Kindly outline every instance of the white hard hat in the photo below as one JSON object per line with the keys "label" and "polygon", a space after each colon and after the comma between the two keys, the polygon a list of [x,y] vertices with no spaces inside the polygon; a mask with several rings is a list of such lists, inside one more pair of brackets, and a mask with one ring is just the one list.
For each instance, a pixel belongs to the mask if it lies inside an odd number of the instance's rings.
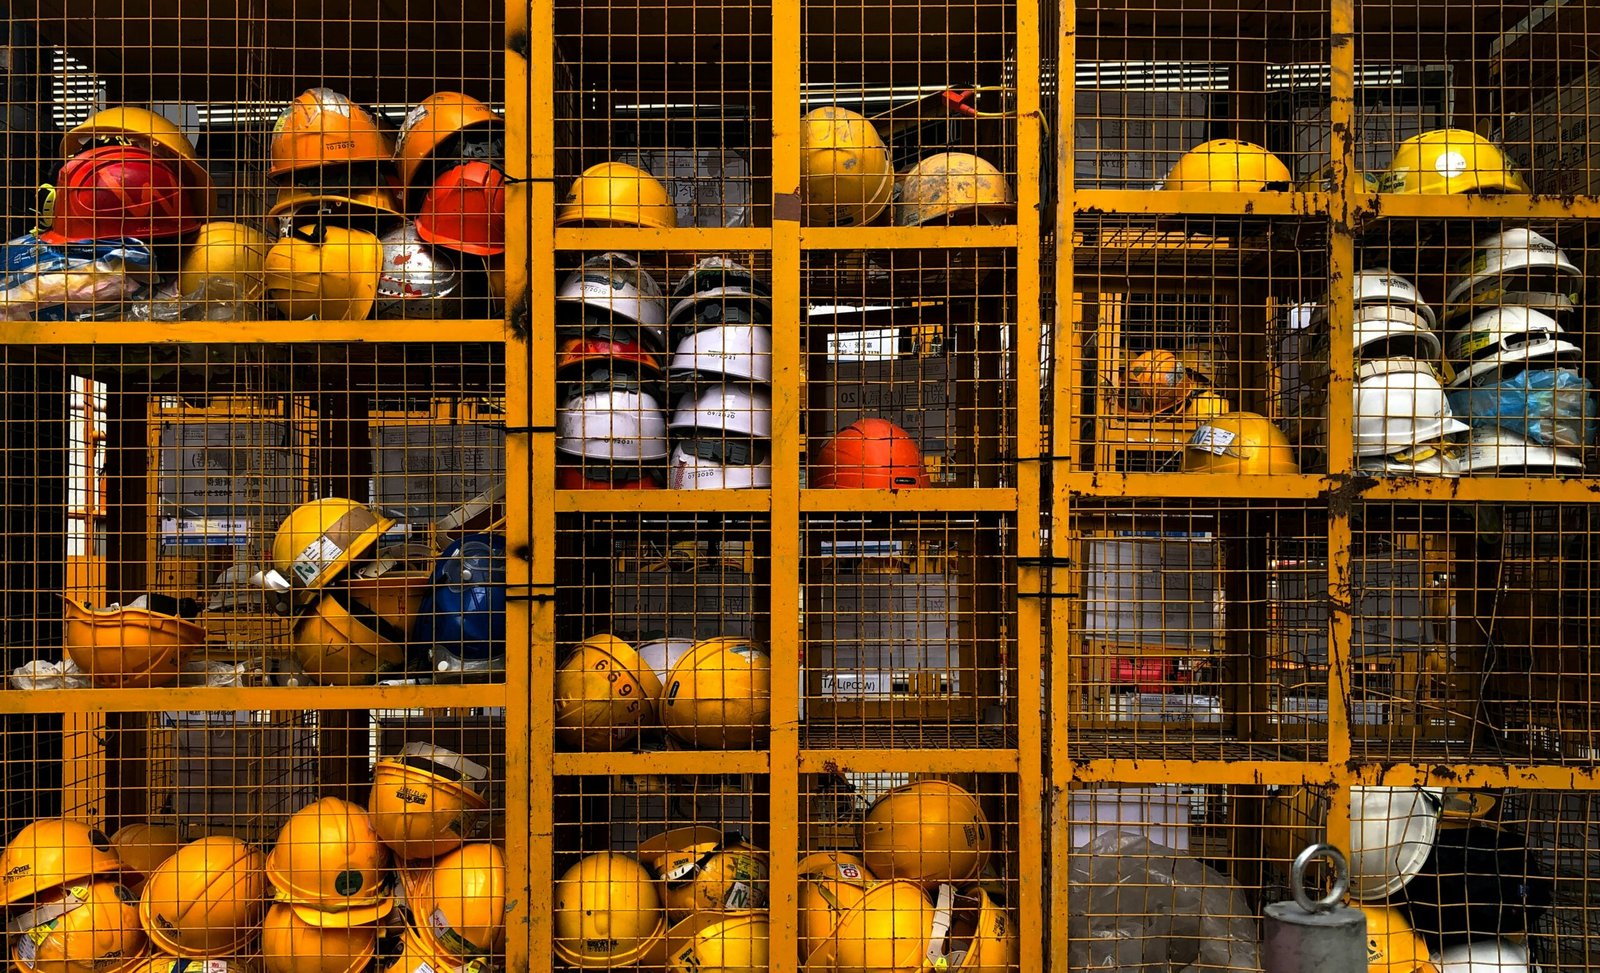
{"label": "white hard hat", "polygon": [[768,286],[745,267],[725,257],[713,256],[701,260],[673,286],[668,324],[672,326],[743,324],[768,324],[771,320],[771,295]]}
{"label": "white hard hat", "polygon": [[1485,291],[1479,291],[1474,297],[1475,303],[1451,305],[1441,321],[1441,326],[1448,330],[1453,330],[1467,320],[1491,306],[1504,307],[1522,307],[1541,312],[1560,321],[1578,309],[1578,303],[1570,295],[1517,290],[1501,290],[1496,287]]}
{"label": "white hard hat", "polygon": [[1480,292],[1487,290],[1517,290],[1558,294],[1572,294],[1581,288],[1582,271],[1552,241],[1529,229],[1516,228],[1495,235],[1480,243],[1471,257],[1452,268],[1446,298],[1448,303],[1481,303]]}
{"label": "white hard hat", "polygon": [[668,456],[668,435],[665,415],[657,399],[647,391],[616,386],[604,387],[583,385],[557,410],[557,451],[592,460],[619,461],[658,460]]}
{"label": "white hard hat", "polygon": [[634,260],[623,254],[610,252],[587,259],[580,269],[568,275],[559,288],[556,299],[559,307],[588,308],[598,313],[593,323],[605,323],[620,318],[644,326],[664,342],[665,334],[662,328],[666,320],[666,301],[658,282]]}
{"label": "white hard hat", "polygon": [[1350,890],[1351,897],[1362,902],[1382,900],[1398,892],[1418,874],[1432,850],[1441,819],[1444,788],[1366,786],[1351,787]]}
{"label": "white hard hat", "polygon": [[1458,459],[1458,450],[1442,442],[1434,441],[1397,454],[1362,457],[1358,459],[1358,469],[1364,472],[1381,475],[1400,476],[1428,476],[1455,477],[1461,475]]}
{"label": "white hard hat", "polygon": [[1438,375],[1429,363],[1410,358],[1393,358],[1367,362],[1357,368],[1354,387],[1354,446],[1357,457],[1388,455],[1410,451],[1417,446],[1468,430],[1468,426],[1454,418]]}
{"label": "white hard hat", "polygon": [[1433,955],[1430,960],[1437,968],[1440,973],[1528,973],[1532,969],[1530,956],[1525,946],[1503,939],[1493,938],[1449,947]]}
{"label": "white hard hat", "polygon": [[1558,360],[1564,356],[1573,357],[1582,355],[1579,346],[1560,337],[1566,333],[1555,319],[1546,314],[1523,307],[1497,307],[1475,317],[1450,335],[1447,345],[1447,356],[1457,371],[1451,387],[1465,386],[1475,378],[1493,373],[1504,366],[1546,359]]}
{"label": "white hard hat", "polygon": [[696,373],[725,376],[769,385],[772,378],[772,346],[770,328],[758,325],[731,325],[706,328],[689,334],[680,341],[669,364],[669,372],[679,374]]}
{"label": "white hard hat", "polygon": [[1366,305],[1357,309],[1353,323],[1354,349],[1357,358],[1411,357],[1433,362],[1441,360],[1442,342],[1432,329],[1430,320],[1412,309],[1393,305]]}
{"label": "white hard hat", "polygon": [[668,488],[693,490],[714,489],[765,489],[771,486],[770,451],[765,443],[755,440],[687,439],[675,443],[669,462]]}
{"label": "white hard hat", "polygon": [[1521,435],[1497,426],[1474,428],[1466,449],[1460,455],[1458,463],[1462,472],[1471,475],[1496,475],[1513,476],[1561,474],[1566,475],[1582,475],[1585,467],[1580,453],[1576,448],[1547,446],[1532,442]]}
{"label": "white hard hat", "polygon": [[684,395],[679,399],[671,419],[670,428],[674,430],[712,430],[764,439],[771,436],[771,401],[769,393],[759,388],[729,383],[718,383]]}
{"label": "white hard hat", "polygon": [[680,657],[691,649],[695,644],[694,640],[666,638],[653,641],[640,645],[636,651],[642,661],[656,672],[658,679],[663,686],[667,685],[669,673]]}
{"label": "white hard hat", "polygon": [[[1385,305],[1408,308],[1422,317],[1430,328],[1436,323],[1435,313],[1422,298],[1412,282],[1385,268],[1373,268],[1357,272],[1354,282],[1354,306],[1359,309],[1366,306]],[[1326,322],[1327,312],[1325,303],[1314,312],[1310,323],[1311,327],[1318,327]]]}

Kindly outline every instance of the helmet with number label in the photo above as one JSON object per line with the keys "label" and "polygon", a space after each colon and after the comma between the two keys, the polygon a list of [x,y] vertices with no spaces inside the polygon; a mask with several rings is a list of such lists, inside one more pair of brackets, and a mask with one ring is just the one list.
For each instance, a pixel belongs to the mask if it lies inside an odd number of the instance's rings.
{"label": "helmet with number label", "polygon": [[317,684],[346,686],[370,684],[387,673],[403,668],[408,658],[405,633],[350,596],[347,591],[337,587],[326,590],[299,614],[292,629],[292,654],[305,673]]}
{"label": "helmet with number label", "polygon": [[665,459],[669,452],[667,420],[654,393],[645,387],[616,379],[607,386],[578,385],[558,410],[556,450],[591,461],[632,462]]}
{"label": "helmet with number label", "polygon": [[1415,194],[1528,194],[1529,186],[1511,167],[1503,151],[1487,138],[1464,129],[1440,129],[1408,138],[1396,147],[1388,168],[1380,179],[1380,192]]}
{"label": "helmet with number label", "polygon": [[766,441],[735,436],[725,437],[714,435],[704,437],[691,435],[675,442],[668,464],[668,487],[672,489],[770,489],[772,472],[770,444]]}
{"label": "helmet with number label", "polygon": [[894,173],[888,149],[872,123],[857,112],[831,105],[810,111],[801,121],[801,195],[804,206],[804,223],[813,226],[861,226],[872,222],[889,206],[894,190]]}
{"label": "helmet with number label", "polygon": [[322,588],[342,573],[358,558],[375,548],[379,539],[395,522],[376,514],[365,505],[348,499],[326,498],[302,504],[282,522],[275,536],[272,550],[274,566],[279,573],[294,586],[309,589]]}
{"label": "helmet with number label", "polygon": [[690,745],[716,749],[747,748],[767,740],[770,714],[770,658],[764,648],[749,639],[725,636],[702,640],[676,662],[661,693],[659,710],[662,724],[673,734]]}
{"label": "helmet with number label", "polygon": [[665,956],[666,919],[658,889],[659,883],[636,859],[617,853],[590,854],[569,868],[556,882],[554,894],[554,950],[560,960],[578,969],[607,969],[638,966],[658,968]]}
{"label": "helmet with number label", "polygon": [[485,793],[488,769],[464,756],[427,743],[408,743],[397,756],[379,759],[374,765],[372,786],[367,807],[373,829],[396,856],[405,860],[431,859],[462,846],[464,841],[479,836],[487,822],[484,813],[489,805]]}
{"label": "helmet with number label", "polygon": [[678,342],[668,366],[669,373],[677,375],[705,375],[770,385],[772,378],[772,340],[769,328],[758,325],[728,325],[704,328],[689,334]]}
{"label": "helmet with number label", "polygon": [[16,973],[123,973],[142,960],[149,942],[140,921],[136,895],[115,881],[98,881],[90,884],[61,887],[46,896],[25,914],[10,920],[11,955]]}
{"label": "helmet with number label", "polygon": [[281,113],[273,128],[268,175],[274,177],[301,170],[319,168],[343,162],[388,162],[392,156],[392,146],[371,115],[338,92],[325,87],[314,87],[303,92]]}
{"label": "helmet with number label", "polygon": [[679,399],[669,424],[669,429],[681,433],[690,430],[717,435],[728,435],[767,439],[771,434],[771,396],[765,389],[730,382],[702,386],[698,392],[688,392]]}
{"label": "helmet with number label", "polygon": [[278,891],[280,899],[295,905],[302,919],[315,925],[359,925],[373,922],[391,913],[394,903],[393,886],[389,872],[390,855],[365,810],[358,805],[329,796],[300,809],[284,824],[265,866],[268,879]]}
{"label": "helmet with number label", "polygon": [[1182,458],[1182,471],[1187,472],[1254,474],[1295,474],[1300,471],[1293,449],[1282,431],[1264,416],[1253,412],[1235,411],[1218,416],[1199,425],[1186,446]]}
{"label": "helmet with number label", "polygon": [[375,954],[378,929],[373,925],[331,926],[323,927],[307,923],[289,903],[279,902],[270,906],[261,928],[260,950],[266,973],[355,973],[365,968]]}
{"label": "helmet with number label", "polygon": [[723,832],[711,827],[696,826],[673,829],[640,842],[636,851],[639,860],[661,877],[664,887],[664,902],[669,921],[676,922],[695,912],[765,909],[768,901],[768,869],[766,852],[748,843],[742,834]]}
{"label": "helmet with number label", "polygon": [[1243,192],[1288,191],[1293,175],[1279,158],[1260,145],[1233,139],[1216,139],[1191,148],[1174,165],[1161,185],[1163,190],[1191,192]]}
{"label": "helmet with number label", "polygon": [[677,227],[677,211],[663,183],[650,173],[622,162],[603,162],[587,168],[571,184],[556,216],[555,225],[625,226],[663,229]]}
{"label": "helmet with number label", "polygon": [[641,727],[654,722],[661,685],[654,671],[644,664],[631,645],[614,636],[602,633],[585,639],[560,666],[555,677],[555,720],[557,737],[570,746],[587,751],[612,751],[633,741]]}
{"label": "helmet with number label", "polygon": [[45,891],[68,883],[83,882],[94,876],[116,873],[125,867],[116,855],[108,837],[85,823],[62,818],[43,818],[24,826],[0,854],[0,906],[8,906],[23,902]]}
{"label": "helmet with number label", "polygon": [[123,865],[122,878],[125,885],[136,894],[140,892],[147,878],[157,867],[178,850],[180,843],[177,830],[172,827],[137,822],[123,826],[110,837],[111,847]]}
{"label": "helmet with number label", "polygon": [[149,876],[139,902],[139,915],[147,935],[158,948],[173,955],[200,958],[231,956],[254,936],[266,906],[267,887],[262,853],[234,836],[213,835],[184,845]]}
{"label": "helmet with number label", "polygon": [[445,955],[468,960],[487,959],[504,940],[506,908],[506,866],[503,852],[494,844],[481,842],[464,845],[443,855],[411,890],[408,897],[417,927],[440,947]]}
{"label": "helmet with number label", "polygon": [[769,968],[769,925],[765,912],[749,910],[695,913],[676,923],[666,932],[667,954],[667,970],[671,973],[765,973]]}
{"label": "helmet with number label", "polygon": [[563,281],[556,295],[558,332],[567,333],[581,332],[591,326],[615,326],[619,321],[638,325],[643,336],[648,336],[661,351],[666,349],[667,301],[658,282],[633,259],[623,254],[612,252],[589,258]]}
{"label": "helmet with number label", "polygon": [[888,791],[868,810],[863,831],[863,858],[872,873],[883,878],[902,878],[928,885],[976,879],[986,865],[993,842],[990,826],[975,796],[950,781],[931,779],[918,781]]}

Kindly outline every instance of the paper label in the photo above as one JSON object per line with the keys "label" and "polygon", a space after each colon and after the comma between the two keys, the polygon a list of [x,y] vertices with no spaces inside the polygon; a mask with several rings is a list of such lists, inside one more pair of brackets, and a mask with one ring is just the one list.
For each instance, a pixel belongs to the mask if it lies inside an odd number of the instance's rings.
{"label": "paper label", "polygon": [[343,555],[344,549],[327,536],[323,534],[302,550],[293,563],[292,570],[296,577],[302,585],[308,585],[329,564]]}
{"label": "paper label", "polygon": [[1228,447],[1238,438],[1234,432],[1209,425],[1202,425],[1196,429],[1189,443],[1190,447],[1218,455],[1226,455]]}

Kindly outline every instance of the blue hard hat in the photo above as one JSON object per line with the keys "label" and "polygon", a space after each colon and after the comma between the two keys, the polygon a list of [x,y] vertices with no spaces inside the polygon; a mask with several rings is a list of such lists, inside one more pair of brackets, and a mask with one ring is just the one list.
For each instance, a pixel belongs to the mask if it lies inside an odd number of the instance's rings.
{"label": "blue hard hat", "polygon": [[453,543],[436,559],[428,591],[423,600],[413,640],[444,651],[461,660],[474,661],[503,658],[506,630],[505,605],[505,547],[503,538],[496,534],[475,534]]}

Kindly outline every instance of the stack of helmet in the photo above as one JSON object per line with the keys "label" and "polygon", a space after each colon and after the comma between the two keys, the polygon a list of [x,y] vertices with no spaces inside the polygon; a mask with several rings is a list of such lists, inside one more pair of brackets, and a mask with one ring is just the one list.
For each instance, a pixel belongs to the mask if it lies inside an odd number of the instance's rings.
{"label": "stack of helmet", "polygon": [[724,257],[708,257],[679,279],[673,290],[667,328],[675,349],[667,367],[675,388],[683,387],[668,427],[675,439],[668,469],[668,487],[676,489],[768,488],[771,484],[771,405],[772,355],[770,290],[746,268]]}
{"label": "stack of helmet", "polygon": [[[505,221],[504,124],[498,115],[471,95],[443,90],[430,95],[409,112],[402,123],[394,154],[406,209],[415,219],[384,240],[398,252],[386,256],[386,274],[394,274],[380,290],[380,316],[386,311],[397,317],[459,317],[461,313],[439,314],[440,305],[457,310],[467,280],[485,279],[492,294],[503,277],[502,256],[505,250]],[[458,268],[471,265],[482,270],[465,278]]]}
{"label": "stack of helmet", "polygon": [[554,678],[556,738],[576,750],[613,751],[634,743],[642,729],[659,724],[683,744],[708,749],[744,749],[764,744],[770,724],[770,658],[764,648],[751,640],[726,635],[693,642],[672,639],[636,649],[621,639],[607,633],[586,638],[561,663]]}
{"label": "stack of helmet", "polygon": [[327,498],[300,505],[282,522],[275,536],[272,553],[275,570],[289,583],[296,612],[291,634],[293,656],[308,677],[324,685],[351,685],[373,682],[382,674],[402,668],[407,660],[405,621],[396,610],[369,597],[358,597],[350,582],[373,562],[381,537],[395,524],[362,504],[347,499]]}
{"label": "stack of helmet", "polygon": [[39,239],[52,244],[131,239],[149,243],[171,242],[200,228],[212,210],[212,188],[209,173],[198,160],[193,145],[171,121],[142,108],[122,107],[97,111],[63,137],[61,148],[64,162],[54,184],[54,209],[50,226],[39,233]]}
{"label": "stack of helmet", "polygon": [[277,198],[267,215],[281,219],[282,236],[267,253],[265,263],[266,294],[289,319],[364,320],[372,313],[383,263],[383,246],[379,236],[403,221],[392,170],[390,141],[373,116],[341,94],[323,86],[305,90],[285,108],[273,128],[268,175],[279,183]]}
{"label": "stack of helmet", "polygon": [[376,954],[380,922],[392,913],[396,904],[389,852],[362,806],[329,796],[298,810],[282,827],[264,868],[276,895],[262,923],[260,951],[267,973],[294,973],[309,968],[337,973],[363,968]]}
{"label": "stack of helmet", "polygon": [[925,779],[889,791],[869,808],[863,830],[863,856],[837,852],[808,855],[799,864],[799,948],[807,973],[889,971],[913,972],[931,968],[993,973],[1013,968],[1018,959],[1017,933],[1004,908],[981,882],[993,842],[991,828],[975,796],[959,786],[945,780]]}
{"label": "stack of helmet", "polygon": [[140,919],[137,896],[121,882],[121,864],[105,835],[78,821],[53,818],[36,820],[24,827],[0,854],[0,907],[7,911],[9,952],[15,968],[26,973],[71,973],[80,969],[119,973],[136,968],[149,954],[149,941]]}
{"label": "stack of helmet", "polygon": [[1461,463],[1464,472],[1478,475],[1582,475],[1582,447],[1593,444],[1595,411],[1592,387],[1580,371],[1582,348],[1561,321],[1572,321],[1581,298],[1582,272],[1554,242],[1528,228],[1501,231],[1478,243],[1472,256],[1453,267],[1448,282],[1446,319],[1453,326],[1445,348],[1455,373],[1449,388],[1450,403],[1471,425],[1471,439]]}
{"label": "stack of helmet", "polygon": [[561,457],[556,486],[565,489],[660,489],[659,468],[669,449],[661,358],[667,349],[667,302],[657,281],[632,258],[616,252],[593,256],[564,280],[557,294],[558,379],[557,450]]}
{"label": "stack of helmet", "polygon": [[808,486],[821,489],[918,489],[930,486],[920,446],[904,429],[886,419],[874,418],[857,419],[825,442],[811,462]]}

